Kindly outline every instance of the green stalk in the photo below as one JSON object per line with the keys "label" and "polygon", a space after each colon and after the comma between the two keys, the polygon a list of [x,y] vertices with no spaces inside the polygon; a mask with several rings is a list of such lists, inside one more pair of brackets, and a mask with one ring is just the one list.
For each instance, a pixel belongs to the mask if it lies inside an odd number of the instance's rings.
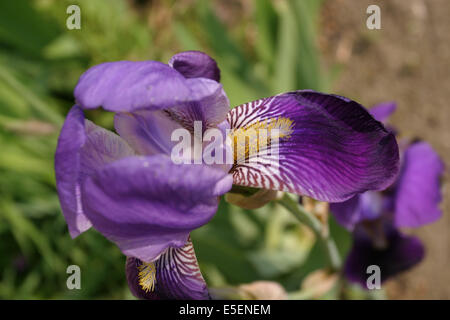
{"label": "green stalk", "polygon": [[340,270],[341,266],[341,259],[335,243],[333,239],[329,235],[324,232],[324,227],[322,223],[312,214],[306,211],[300,203],[287,193],[284,194],[284,195],[278,202],[294,215],[297,220],[302,223],[309,227],[314,233],[324,249],[328,262],[329,266],[332,271],[336,271]]}

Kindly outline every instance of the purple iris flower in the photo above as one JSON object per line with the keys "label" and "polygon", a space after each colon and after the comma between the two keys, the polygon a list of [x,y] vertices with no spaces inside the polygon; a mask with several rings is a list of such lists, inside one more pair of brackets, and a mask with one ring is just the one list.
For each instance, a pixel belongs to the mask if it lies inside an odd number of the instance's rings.
{"label": "purple iris flower", "polygon": [[[381,282],[412,267],[421,261],[424,255],[424,247],[418,238],[402,234],[397,228],[402,227],[418,227],[432,222],[440,218],[441,212],[439,205],[442,199],[440,188],[440,179],[444,169],[443,163],[438,155],[427,142],[417,142],[409,143],[404,141],[400,145],[401,157],[400,173],[394,184],[386,190],[381,192],[371,191],[356,196],[344,202],[331,204],[330,208],[339,223],[353,232],[353,246],[346,260],[344,273],[351,282],[359,283],[365,287],[368,275],[366,271],[369,265],[379,265],[381,272]],[[380,121],[386,121],[391,113],[395,111],[396,103],[384,103],[373,107],[370,111],[373,116]]]}
{"label": "purple iris flower", "polygon": [[[124,61],[105,63],[92,67],[82,75],[74,91],[76,103],[69,112],[61,132],[55,157],[57,187],[63,213],[73,238],[92,226],[119,247],[127,257],[126,273],[130,288],[136,297],[152,299],[208,299],[209,293],[198,266],[192,243],[189,236],[191,231],[207,223],[215,215],[220,197],[236,185],[293,192],[325,201],[343,201],[363,191],[384,189],[393,181],[398,170],[398,148],[395,138],[359,104],[344,97],[320,93],[309,90],[290,92],[244,104],[231,110],[228,99],[219,82],[220,72],[215,61],[203,52],[191,51],[177,54],[166,64],[154,61]],[[240,156],[235,153],[231,164],[175,164],[171,158],[171,152],[176,144],[171,138],[173,131],[182,128],[195,135],[195,122],[202,124],[202,134],[206,134],[207,130],[216,128],[233,138],[250,128],[274,128],[279,130],[279,139],[270,142],[278,146],[277,159],[273,159],[273,155],[257,147],[258,158],[246,149]],[[99,107],[115,113],[115,133],[104,129],[85,119],[83,111]],[[273,174],[270,164],[277,160],[280,169]],[[251,157],[256,161],[242,162],[238,159]]]}

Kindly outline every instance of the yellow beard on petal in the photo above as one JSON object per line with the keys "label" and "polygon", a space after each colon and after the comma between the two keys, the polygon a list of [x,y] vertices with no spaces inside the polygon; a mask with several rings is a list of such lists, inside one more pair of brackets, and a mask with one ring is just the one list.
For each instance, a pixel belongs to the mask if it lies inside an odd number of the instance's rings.
{"label": "yellow beard on petal", "polygon": [[233,151],[234,159],[234,163],[242,162],[249,159],[253,155],[257,155],[259,151],[264,149],[271,144],[272,140],[279,139],[289,139],[293,131],[293,126],[294,122],[290,119],[285,117],[281,117],[277,118],[269,118],[262,121],[258,120],[244,127],[235,129],[229,134],[234,152]]}
{"label": "yellow beard on petal", "polygon": [[150,292],[154,291],[155,286],[156,282],[156,268],[154,263],[152,262],[142,262],[142,264],[137,267],[139,272],[138,274],[139,284],[145,292]]}

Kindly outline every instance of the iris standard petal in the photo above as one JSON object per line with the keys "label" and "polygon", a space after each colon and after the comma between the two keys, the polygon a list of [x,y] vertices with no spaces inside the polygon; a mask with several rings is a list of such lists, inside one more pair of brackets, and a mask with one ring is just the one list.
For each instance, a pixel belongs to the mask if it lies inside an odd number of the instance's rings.
{"label": "iris standard petal", "polygon": [[198,265],[192,242],[189,238],[188,241],[182,248],[169,248],[156,260],[152,262],[143,262],[136,258],[128,257],[126,264],[126,274],[130,290],[137,298],[153,300],[166,299],[201,300],[210,299],[207,287]]}
{"label": "iris standard petal", "polygon": [[381,103],[374,106],[369,110],[370,114],[378,121],[382,122],[386,122],[392,113],[395,112],[396,108],[396,103],[394,102],[384,102],[386,103]]}
{"label": "iris standard petal", "polygon": [[419,239],[415,237],[403,235],[397,230],[393,228],[389,228],[386,233],[387,247],[382,249],[378,249],[374,247],[370,238],[361,230],[354,233],[354,237],[353,246],[345,262],[344,271],[347,278],[352,282],[359,283],[365,288],[367,284],[367,280],[370,275],[367,271],[367,268],[372,265],[377,265],[380,269],[382,282],[391,277],[414,266],[422,260],[424,255],[424,249]]}
{"label": "iris standard petal", "polygon": [[114,119],[115,128],[119,135],[127,141],[139,154],[146,155],[160,154],[161,153],[170,155],[173,147],[178,141],[171,141],[171,135],[176,130],[182,128],[180,124],[170,118],[166,112],[162,110],[153,111],[147,110],[142,110],[131,113],[116,113]]}
{"label": "iris standard petal", "polygon": [[175,165],[167,155],[156,155],[145,157],[131,157],[117,161],[99,171],[94,175],[86,179],[82,186],[83,206],[87,215],[94,227],[106,237],[117,244],[125,255],[132,256],[144,261],[152,261],[168,247],[182,247],[186,242],[190,232],[208,222],[213,216],[217,209],[218,203],[218,196],[228,191],[232,184],[232,177],[222,171],[213,169],[203,165]]}
{"label": "iris standard petal", "polygon": [[395,206],[395,224],[400,227],[417,227],[434,221],[440,218],[442,214],[439,206],[442,199],[440,181],[444,171],[444,165],[439,156],[427,142],[417,142],[408,147],[405,151],[400,174],[396,185]]}
{"label": "iris standard petal", "polygon": [[185,103],[165,110],[169,115],[173,119],[179,123],[188,130],[193,131],[194,127],[194,121],[201,121],[203,133],[207,129],[216,126],[225,120],[230,107],[228,98],[223,89],[221,84],[212,80],[204,78],[195,78],[193,79],[187,79],[186,81],[192,90],[192,102]]}
{"label": "iris standard petal", "polygon": [[380,218],[385,211],[387,201],[380,192],[372,191],[368,191],[363,194],[357,195],[346,201],[338,203],[330,203],[330,209],[339,224],[352,231],[357,224],[365,220],[372,220]]}
{"label": "iris standard petal", "polygon": [[206,54],[202,52],[198,51],[186,51],[177,54],[173,56],[170,60],[168,64],[173,68],[182,74],[185,78],[206,78],[214,80],[218,82],[220,81],[220,71],[217,65],[216,61]]}
{"label": "iris standard petal", "polygon": [[344,201],[356,194],[369,190],[379,190],[385,188],[391,184],[398,171],[398,148],[394,135],[390,133],[359,104],[344,97],[306,90],[286,93],[244,104],[231,110],[228,115],[228,120],[232,129],[232,140],[248,133],[250,129],[278,129],[278,142],[269,140],[266,147],[253,143],[259,148],[251,147],[255,151],[251,157],[249,149],[245,149],[245,163],[239,163],[239,152],[235,154],[236,165],[232,170],[235,184],[247,186],[293,192],[323,201],[334,202]]}
{"label": "iris standard petal", "polygon": [[154,61],[119,61],[117,62],[109,62],[97,65],[86,71],[80,78],[74,92],[77,103],[84,109],[90,109],[102,106],[105,110],[116,112],[129,112],[141,109],[150,109],[154,110],[170,108],[184,103],[195,102],[212,94],[206,91],[196,92],[196,81],[189,81],[177,71],[165,64]]}
{"label": "iris standard petal", "polygon": [[85,120],[83,112],[76,104],[70,111],[67,117],[60,134],[58,144],[55,155],[55,168],[57,188],[61,205],[71,236],[75,237],[89,228],[92,225],[83,212],[80,190],[80,186],[84,178],[90,175],[103,166],[111,162],[124,157],[133,155],[134,152],[125,141],[115,134],[94,124],[88,120]]}
{"label": "iris standard petal", "polygon": [[[199,99],[195,102],[188,103],[164,110],[145,110],[123,113],[117,113],[115,116],[115,127],[120,136],[124,138],[138,153],[148,155],[161,153],[170,154],[173,148],[179,141],[171,141],[172,133],[178,129],[184,128],[192,135],[196,129],[201,136],[208,129],[216,127],[220,127],[222,123],[226,122],[226,116],[229,109],[229,102],[227,97],[220,84],[214,81],[207,79],[188,79],[187,81]],[[194,128],[194,121],[199,121],[200,125],[198,129]]]}

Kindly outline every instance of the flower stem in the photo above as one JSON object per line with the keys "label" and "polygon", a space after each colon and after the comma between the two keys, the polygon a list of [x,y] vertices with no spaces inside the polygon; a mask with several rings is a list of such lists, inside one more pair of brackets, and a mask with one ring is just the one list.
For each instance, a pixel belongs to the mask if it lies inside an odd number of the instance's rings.
{"label": "flower stem", "polygon": [[278,202],[294,215],[297,220],[306,225],[312,230],[322,245],[324,249],[328,262],[329,266],[332,271],[338,271],[341,267],[341,259],[335,243],[333,239],[327,234],[323,232],[324,228],[323,224],[312,214],[306,211],[300,203],[287,193],[284,194],[284,195]]}

